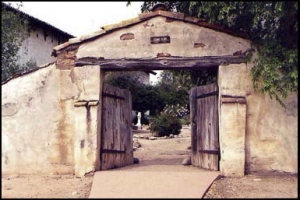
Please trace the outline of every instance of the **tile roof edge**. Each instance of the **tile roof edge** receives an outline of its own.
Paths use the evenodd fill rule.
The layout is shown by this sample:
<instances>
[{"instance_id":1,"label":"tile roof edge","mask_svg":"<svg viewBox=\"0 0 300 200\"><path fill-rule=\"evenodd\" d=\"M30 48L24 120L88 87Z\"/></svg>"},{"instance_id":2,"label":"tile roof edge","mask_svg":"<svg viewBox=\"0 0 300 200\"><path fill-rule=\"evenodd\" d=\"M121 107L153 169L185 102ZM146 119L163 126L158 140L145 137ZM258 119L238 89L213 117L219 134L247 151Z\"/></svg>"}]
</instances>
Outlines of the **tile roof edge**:
<instances>
[{"instance_id":1,"label":"tile roof edge","mask_svg":"<svg viewBox=\"0 0 300 200\"><path fill-rule=\"evenodd\" d=\"M63 49L69 46L69 45L76 44L80 43L107 33L110 32L123 28L127 26L133 25L141 22L145 20L141 20L137 17L135 18L134 18L122 21L119 23L108 25L101 27L99 27L103 30L93 32L93 33L88 34L84 35L74 38L69 39L68 41L60 45L54 47L53 49L54 51L58 51Z\"/></svg>"},{"instance_id":2,"label":"tile roof edge","mask_svg":"<svg viewBox=\"0 0 300 200\"><path fill-rule=\"evenodd\" d=\"M140 21L145 21L143 20L142 20L138 17L134 17L136 18L132 18L130 19L124 20L118 23L106 25L107 26L102 26L101 28L106 31L109 31L125 27L130 25L134 25L134 24L142 22Z\"/></svg>"},{"instance_id":3,"label":"tile roof edge","mask_svg":"<svg viewBox=\"0 0 300 200\"><path fill-rule=\"evenodd\" d=\"M93 38L101 35L106 33L106 31L104 30L99 30L101 31L97 31L80 36L79 37L71 38L66 42L56 46L52 49L55 51L58 51L63 49L73 44L77 44Z\"/></svg>"}]
</instances>

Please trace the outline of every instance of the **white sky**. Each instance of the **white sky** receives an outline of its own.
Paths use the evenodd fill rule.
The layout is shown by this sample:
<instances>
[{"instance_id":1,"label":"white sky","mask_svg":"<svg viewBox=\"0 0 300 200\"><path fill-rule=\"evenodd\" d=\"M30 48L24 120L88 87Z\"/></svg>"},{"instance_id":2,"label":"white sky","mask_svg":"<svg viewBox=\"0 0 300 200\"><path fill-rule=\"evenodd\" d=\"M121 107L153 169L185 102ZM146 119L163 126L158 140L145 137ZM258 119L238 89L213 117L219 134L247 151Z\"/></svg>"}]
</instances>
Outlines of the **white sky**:
<instances>
[{"instance_id":1,"label":"white sky","mask_svg":"<svg viewBox=\"0 0 300 200\"><path fill-rule=\"evenodd\" d=\"M75 36L75 37L87 34L99 30L101 26L117 23L121 22L121 21L137 17L141 12L141 8L142 2L131 2L131 6L126 7L127 1L105 2L91 2L87 1L81 2L63 2L55 1L53 2L22 2L23 5L20 10L32 16L50 24L61 30L71 34ZM16 7L16 4L21 2L10 2L12 6ZM9 1L4 1L4 3L9 3Z\"/></svg>"},{"instance_id":2,"label":"white sky","mask_svg":"<svg viewBox=\"0 0 300 200\"><path fill-rule=\"evenodd\" d=\"M137 17L141 13L141 9L142 1L138 2L131 2L131 6L126 7L127 1L103 2L91 2L87 1L81 2L58 2L60 1L49 2L22 2L22 6L20 10L61 30L75 36L76 37L100 30L100 27L107 25L118 23L122 21ZM11 3L12 6L17 7L15 6L21 2L16 2L4 1L4 3ZM156 82L156 78L151 73L150 77L150 81Z\"/></svg>"}]
</instances>

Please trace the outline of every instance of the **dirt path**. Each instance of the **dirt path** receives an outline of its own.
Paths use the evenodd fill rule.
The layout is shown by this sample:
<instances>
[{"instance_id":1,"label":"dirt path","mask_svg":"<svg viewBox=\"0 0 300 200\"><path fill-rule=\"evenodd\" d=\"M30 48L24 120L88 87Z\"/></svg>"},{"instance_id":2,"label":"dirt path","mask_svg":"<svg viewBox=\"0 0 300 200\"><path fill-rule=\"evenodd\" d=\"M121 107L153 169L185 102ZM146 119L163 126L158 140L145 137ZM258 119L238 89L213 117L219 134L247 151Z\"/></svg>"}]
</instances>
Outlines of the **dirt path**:
<instances>
[{"instance_id":1,"label":"dirt path","mask_svg":"<svg viewBox=\"0 0 300 200\"><path fill-rule=\"evenodd\" d=\"M4 198L87 198L89 195L93 180L93 176L90 176L82 178L77 178L71 175L51 175L47 176L31 175L26 175L20 176L6 176L2 177L2 188L1 197Z\"/></svg>"},{"instance_id":2,"label":"dirt path","mask_svg":"<svg viewBox=\"0 0 300 200\"><path fill-rule=\"evenodd\" d=\"M87 176L83 178L79 178L69 175L53 175L47 176L27 175L25 176L2 176L2 198L85 198L89 197L93 179L93 175ZM259 176L250 175L240 178L222 178L214 182L204 198L294 198L298 197L298 177L286 175L284 176ZM187 148L190 144L190 129L183 129L179 137L175 138L161 139L153 140L137 137L133 140L140 142L141 146L134 151L134 156L140 160L141 163L114 170L126 170L130 169L137 172L142 171L171 171L190 172L200 170L191 166L185 166L181 165L182 160L187 156L189 150ZM139 133L133 133L137 136L151 136L146 130Z\"/></svg>"},{"instance_id":3,"label":"dirt path","mask_svg":"<svg viewBox=\"0 0 300 200\"><path fill-rule=\"evenodd\" d=\"M261 176L255 175L248 175L241 178L222 178L214 182L204 197L205 198L255 198L298 198L298 176L293 175L293 176L289 175L265 176L259 175Z\"/></svg>"}]
</instances>

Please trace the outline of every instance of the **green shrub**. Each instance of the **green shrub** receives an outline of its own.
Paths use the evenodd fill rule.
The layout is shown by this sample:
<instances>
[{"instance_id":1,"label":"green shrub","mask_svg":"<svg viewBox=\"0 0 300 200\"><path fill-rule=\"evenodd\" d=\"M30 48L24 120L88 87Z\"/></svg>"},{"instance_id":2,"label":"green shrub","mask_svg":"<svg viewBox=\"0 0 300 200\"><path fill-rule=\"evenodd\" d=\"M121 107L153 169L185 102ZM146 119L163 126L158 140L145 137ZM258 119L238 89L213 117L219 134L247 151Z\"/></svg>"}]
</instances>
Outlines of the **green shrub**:
<instances>
[{"instance_id":1,"label":"green shrub","mask_svg":"<svg viewBox=\"0 0 300 200\"><path fill-rule=\"evenodd\" d=\"M153 136L160 137L164 136L168 136L171 134L176 135L180 134L180 133L182 126L180 120L176 117L168 114L164 114L152 119L149 129L153 134Z\"/></svg>"},{"instance_id":2,"label":"green shrub","mask_svg":"<svg viewBox=\"0 0 300 200\"><path fill-rule=\"evenodd\" d=\"M187 117L183 118L181 118L180 121L182 125L190 125L190 119Z\"/></svg>"}]
</instances>

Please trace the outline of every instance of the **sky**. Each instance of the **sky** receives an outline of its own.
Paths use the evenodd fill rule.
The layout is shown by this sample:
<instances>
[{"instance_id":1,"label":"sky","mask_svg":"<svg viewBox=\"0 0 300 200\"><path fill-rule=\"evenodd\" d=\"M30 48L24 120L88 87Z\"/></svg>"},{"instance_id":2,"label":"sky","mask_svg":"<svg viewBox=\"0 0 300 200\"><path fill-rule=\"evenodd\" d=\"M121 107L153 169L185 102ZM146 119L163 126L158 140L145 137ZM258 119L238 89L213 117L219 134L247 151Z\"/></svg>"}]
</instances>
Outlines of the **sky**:
<instances>
[{"instance_id":1,"label":"sky","mask_svg":"<svg viewBox=\"0 0 300 200\"><path fill-rule=\"evenodd\" d=\"M65 2L55 1L50 2L44 1L46 2L22 2L22 6L20 10L32 16L50 24L61 30L77 37L83 35L99 30L103 26L118 23L125 20L137 17L141 12L141 8L142 2L131 2L131 6L126 7L127 1L101 2L78 1L72 2ZM21 2L16 1L14 2L4 1L4 3L11 3L12 6L17 7L15 6Z\"/></svg>"},{"instance_id":2,"label":"sky","mask_svg":"<svg viewBox=\"0 0 300 200\"><path fill-rule=\"evenodd\" d=\"M122 21L137 17L141 13L141 9L142 1L138 2L131 2L131 6L126 6L127 1L94 2L86 1L63 2L59 1L49 2L46 1L42 2L27 2L22 2L20 10L26 13L55 27L76 37L94 32L99 30L103 26L118 23ZM159 71L155 71L158 73L156 76L150 74L150 82L155 83L159 75ZM20 4L20 1L16 1L12 2L8 1L4 1L4 3L11 3L12 7L17 7L17 4Z\"/></svg>"}]
</instances>

